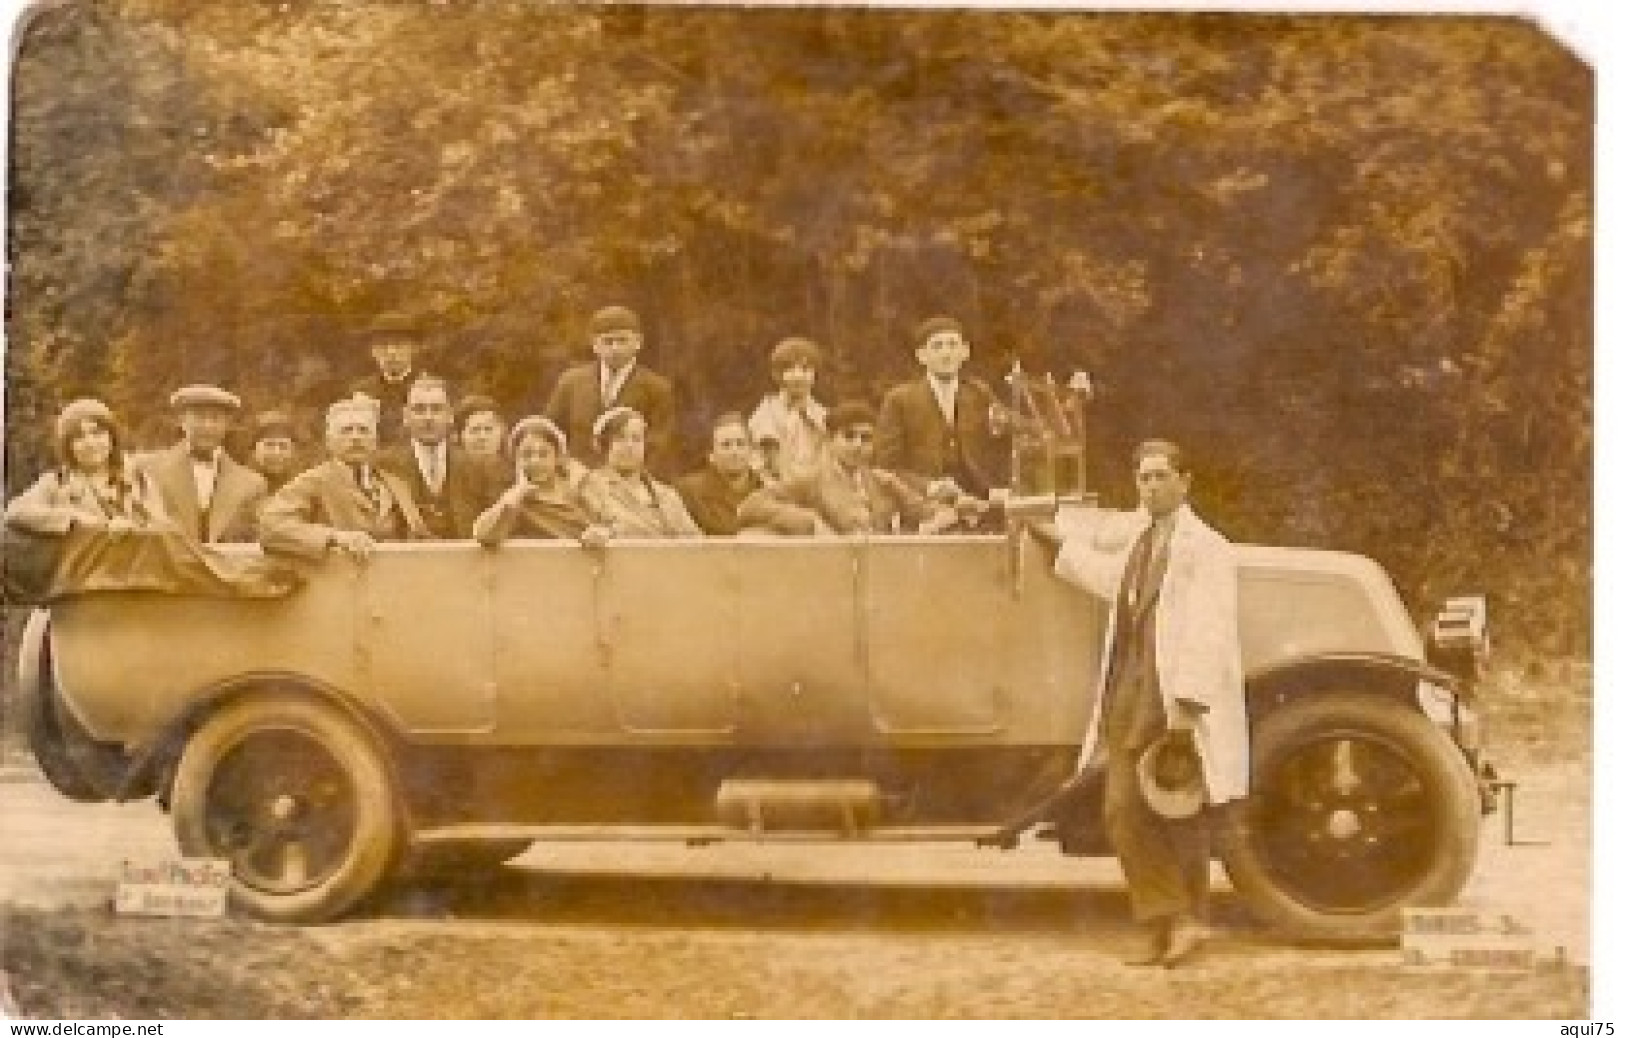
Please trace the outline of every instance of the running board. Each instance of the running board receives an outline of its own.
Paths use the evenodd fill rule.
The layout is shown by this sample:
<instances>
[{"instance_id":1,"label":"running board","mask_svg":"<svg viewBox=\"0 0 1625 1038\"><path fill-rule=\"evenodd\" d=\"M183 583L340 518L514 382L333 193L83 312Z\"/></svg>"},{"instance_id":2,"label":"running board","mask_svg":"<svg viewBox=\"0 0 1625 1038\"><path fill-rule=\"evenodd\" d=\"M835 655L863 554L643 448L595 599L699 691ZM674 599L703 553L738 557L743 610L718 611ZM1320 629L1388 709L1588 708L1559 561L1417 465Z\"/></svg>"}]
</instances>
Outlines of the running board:
<instances>
[{"instance_id":1,"label":"running board","mask_svg":"<svg viewBox=\"0 0 1625 1038\"><path fill-rule=\"evenodd\" d=\"M467 823L428 828L414 832L410 840L415 844L525 840L553 842L682 842L697 845L727 842L762 843L813 843L972 842L987 841L1001 832L995 825L959 826L872 827L855 833L836 830L803 830L755 831L719 825L547 825L485 823Z\"/></svg>"}]
</instances>

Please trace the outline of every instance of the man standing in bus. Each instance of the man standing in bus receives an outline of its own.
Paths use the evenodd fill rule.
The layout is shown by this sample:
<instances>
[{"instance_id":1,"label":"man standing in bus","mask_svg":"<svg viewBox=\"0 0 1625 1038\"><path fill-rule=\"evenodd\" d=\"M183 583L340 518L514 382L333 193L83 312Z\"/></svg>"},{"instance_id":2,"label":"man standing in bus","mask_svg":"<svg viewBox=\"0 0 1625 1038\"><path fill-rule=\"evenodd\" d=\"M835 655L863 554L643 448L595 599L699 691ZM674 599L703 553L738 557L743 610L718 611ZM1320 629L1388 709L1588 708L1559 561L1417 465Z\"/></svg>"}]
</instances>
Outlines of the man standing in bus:
<instances>
[{"instance_id":1,"label":"man standing in bus","mask_svg":"<svg viewBox=\"0 0 1625 1038\"><path fill-rule=\"evenodd\" d=\"M631 407L647 422L648 470L662 479L669 478L675 459L677 421L673 387L667 378L638 363L643 344L642 322L636 312L624 306L609 306L594 312L589 324L595 360L571 367L561 375L546 405L545 415L563 430L575 450L595 442L593 427L601 416L617 406ZM585 458L591 464L602 459Z\"/></svg>"},{"instance_id":2,"label":"man standing in bus","mask_svg":"<svg viewBox=\"0 0 1625 1038\"><path fill-rule=\"evenodd\" d=\"M1009 449L1008 412L984 382L961 372L971 353L971 347L958 320L941 315L924 321L915 332L915 354L924 375L894 387L885 396L880 407L875 452L876 465L908 479L915 488L935 500L952 501L964 494L985 499L993 488L1007 486Z\"/></svg>"}]
</instances>

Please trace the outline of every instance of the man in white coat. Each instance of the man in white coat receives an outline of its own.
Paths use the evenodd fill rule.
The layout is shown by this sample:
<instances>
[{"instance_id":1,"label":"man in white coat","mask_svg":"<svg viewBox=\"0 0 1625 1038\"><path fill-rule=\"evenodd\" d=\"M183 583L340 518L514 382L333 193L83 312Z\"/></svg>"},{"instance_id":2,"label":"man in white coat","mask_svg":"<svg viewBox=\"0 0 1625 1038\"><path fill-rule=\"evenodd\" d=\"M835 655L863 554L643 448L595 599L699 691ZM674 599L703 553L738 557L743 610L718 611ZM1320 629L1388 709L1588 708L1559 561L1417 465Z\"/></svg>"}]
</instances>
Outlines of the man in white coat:
<instances>
[{"instance_id":1,"label":"man in white coat","mask_svg":"<svg viewBox=\"0 0 1625 1038\"><path fill-rule=\"evenodd\" d=\"M1135 918L1150 928L1147 947L1129 959L1134 964L1174 966L1192 956L1207 937L1204 921L1209 869L1211 809L1246 796L1248 781L1248 732L1237 631L1237 576L1228 539L1204 523L1186 503L1192 480L1179 446L1156 439L1138 445L1134 454L1140 510L1065 538L1055 564L1057 575L1113 602L1097 694L1080 757L1081 769L1103 748L1106 760L1104 823L1129 885ZM1146 749L1165 736L1185 748L1194 747L1205 783L1205 807L1192 818L1174 819L1161 816L1146 802L1137 765Z\"/></svg>"}]
</instances>

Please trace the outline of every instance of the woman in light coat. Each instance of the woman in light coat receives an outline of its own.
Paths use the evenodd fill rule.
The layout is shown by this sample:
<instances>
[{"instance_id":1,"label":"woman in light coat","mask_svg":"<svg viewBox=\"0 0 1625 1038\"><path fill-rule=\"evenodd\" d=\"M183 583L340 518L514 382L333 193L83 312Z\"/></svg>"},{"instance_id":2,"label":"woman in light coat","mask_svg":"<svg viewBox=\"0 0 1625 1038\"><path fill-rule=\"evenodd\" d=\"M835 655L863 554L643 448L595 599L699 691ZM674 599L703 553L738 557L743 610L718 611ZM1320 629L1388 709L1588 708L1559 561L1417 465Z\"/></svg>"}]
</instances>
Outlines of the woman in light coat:
<instances>
[{"instance_id":1,"label":"woman in light coat","mask_svg":"<svg viewBox=\"0 0 1625 1038\"><path fill-rule=\"evenodd\" d=\"M591 472L581 482L581 495L594 522L611 530L616 537L655 538L704 536L674 488L652 478L646 471L647 422L637 410L622 406L607 410L594 425L594 440L604 464Z\"/></svg>"}]
</instances>

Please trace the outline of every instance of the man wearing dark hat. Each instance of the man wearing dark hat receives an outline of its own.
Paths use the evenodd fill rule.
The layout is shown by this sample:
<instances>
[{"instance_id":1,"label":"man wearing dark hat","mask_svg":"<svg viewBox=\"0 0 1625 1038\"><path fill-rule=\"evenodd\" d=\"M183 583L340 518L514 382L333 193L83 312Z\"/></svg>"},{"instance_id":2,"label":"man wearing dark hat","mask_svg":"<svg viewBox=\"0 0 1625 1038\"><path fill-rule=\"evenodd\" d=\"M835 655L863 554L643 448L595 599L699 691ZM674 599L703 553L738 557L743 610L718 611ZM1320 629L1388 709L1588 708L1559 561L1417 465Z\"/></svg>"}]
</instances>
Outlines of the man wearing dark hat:
<instances>
[{"instance_id":1,"label":"man wearing dark hat","mask_svg":"<svg viewBox=\"0 0 1625 1038\"><path fill-rule=\"evenodd\" d=\"M919 490L937 499L952 500L961 493L985 499L992 489L1008 485L1009 451L1005 409L985 383L960 372L972 352L959 321L939 315L922 322L915 334L915 356L924 369L924 376L892 388L882 400L877 433L876 464L908 478Z\"/></svg>"},{"instance_id":2,"label":"man wearing dark hat","mask_svg":"<svg viewBox=\"0 0 1625 1038\"><path fill-rule=\"evenodd\" d=\"M614 406L629 406L645 418L648 428L648 470L655 476L667 479L675 459L676 408L671 381L636 362L643 340L639 315L624 306L611 306L596 311L590 322L593 352L598 360L569 368L560 377L545 408L546 415L564 430L571 445L592 444L594 422Z\"/></svg>"},{"instance_id":3,"label":"man wearing dark hat","mask_svg":"<svg viewBox=\"0 0 1625 1038\"><path fill-rule=\"evenodd\" d=\"M423 334L417 323L400 314L389 313L378 316L369 325L363 335L376 369L352 382L349 391L370 396L380 403L379 441L385 446L401 443L404 438L402 416L408 390L418 371L417 366L423 346Z\"/></svg>"},{"instance_id":4,"label":"man wearing dark hat","mask_svg":"<svg viewBox=\"0 0 1625 1038\"><path fill-rule=\"evenodd\" d=\"M299 471L299 454L292 417L285 411L274 409L257 413L251 424L250 462L252 466L266 480L269 491L274 493Z\"/></svg>"},{"instance_id":5,"label":"man wearing dark hat","mask_svg":"<svg viewBox=\"0 0 1625 1038\"><path fill-rule=\"evenodd\" d=\"M1187 506L1192 477L1180 448L1167 440L1140 443L1134 455L1140 509L1133 513L1096 513L1092 527L1075 529L1063 541L1054 567L1057 575L1111 601L1107 644L1092 715L1080 757L1080 768L1087 767L1099 746L1105 751L1104 823L1128 883L1135 919L1149 927L1147 946L1128 960L1134 964L1175 966L1195 953L1207 937L1204 918L1210 861L1209 812L1248 793L1249 743L1237 628L1237 573L1230 543ZM1206 790L1193 804L1178 772L1186 767Z\"/></svg>"},{"instance_id":6,"label":"man wearing dark hat","mask_svg":"<svg viewBox=\"0 0 1625 1038\"><path fill-rule=\"evenodd\" d=\"M182 530L203 543L254 541L257 510L269 491L264 477L237 462L224 449L224 440L241 405L236 395L211 385L191 385L175 390L169 401L183 435L180 442L169 448L142 455L133 462L148 473L162 495L166 511Z\"/></svg>"}]
</instances>

